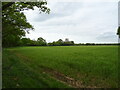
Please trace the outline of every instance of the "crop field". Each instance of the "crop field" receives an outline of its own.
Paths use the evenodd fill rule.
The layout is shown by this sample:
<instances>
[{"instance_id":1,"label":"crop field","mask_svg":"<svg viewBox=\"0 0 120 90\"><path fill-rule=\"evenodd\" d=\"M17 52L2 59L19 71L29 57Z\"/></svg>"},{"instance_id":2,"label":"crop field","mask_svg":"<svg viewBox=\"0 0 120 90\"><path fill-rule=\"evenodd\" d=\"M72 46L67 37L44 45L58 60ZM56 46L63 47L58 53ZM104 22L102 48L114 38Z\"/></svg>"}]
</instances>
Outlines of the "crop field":
<instances>
[{"instance_id":1,"label":"crop field","mask_svg":"<svg viewBox=\"0 0 120 90\"><path fill-rule=\"evenodd\" d=\"M36 46L38 47L24 47L8 48L4 48L3 51L3 61L2 59L3 67L3 88L102 88L117 88L118 86L118 46L52 46L48 46L42 47Z\"/></svg>"}]
</instances>

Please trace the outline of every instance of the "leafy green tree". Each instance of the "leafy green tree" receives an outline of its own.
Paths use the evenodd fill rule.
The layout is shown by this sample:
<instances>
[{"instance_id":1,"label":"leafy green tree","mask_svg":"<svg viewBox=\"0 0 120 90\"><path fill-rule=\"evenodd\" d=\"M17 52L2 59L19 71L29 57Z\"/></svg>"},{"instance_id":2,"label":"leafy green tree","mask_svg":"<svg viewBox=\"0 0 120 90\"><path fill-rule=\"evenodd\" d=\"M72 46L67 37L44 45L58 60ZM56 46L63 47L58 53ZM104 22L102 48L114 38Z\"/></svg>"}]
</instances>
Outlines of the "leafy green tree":
<instances>
[{"instance_id":1,"label":"leafy green tree","mask_svg":"<svg viewBox=\"0 0 120 90\"><path fill-rule=\"evenodd\" d=\"M42 12L49 13L50 11L51 10L44 5L47 5L47 2L45 1L42 1L38 2L2 2L2 31L3 29L2 34L3 43L2 41L3 47L6 47L15 46L19 45L20 40L22 36L25 36L26 31L28 34L29 30L33 30L34 29L32 25L28 22L27 21L26 17L22 11L30 9L34 10L34 7L38 7L41 13Z\"/></svg>"},{"instance_id":2,"label":"leafy green tree","mask_svg":"<svg viewBox=\"0 0 120 90\"><path fill-rule=\"evenodd\" d=\"M74 45L74 41L71 41L71 45Z\"/></svg>"},{"instance_id":3,"label":"leafy green tree","mask_svg":"<svg viewBox=\"0 0 120 90\"><path fill-rule=\"evenodd\" d=\"M118 27L117 36L118 34L120 39L120 27Z\"/></svg>"},{"instance_id":4,"label":"leafy green tree","mask_svg":"<svg viewBox=\"0 0 120 90\"><path fill-rule=\"evenodd\" d=\"M66 46L74 45L74 41L67 41L66 43L65 41L63 45Z\"/></svg>"},{"instance_id":5,"label":"leafy green tree","mask_svg":"<svg viewBox=\"0 0 120 90\"><path fill-rule=\"evenodd\" d=\"M37 45L42 46L46 46L47 44L46 40L41 37L40 36L37 40Z\"/></svg>"},{"instance_id":6,"label":"leafy green tree","mask_svg":"<svg viewBox=\"0 0 120 90\"><path fill-rule=\"evenodd\" d=\"M54 46L53 43L48 43L48 46Z\"/></svg>"},{"instance_id":7,"label":"leafy green tree","mask_svg":"<svg viewBox=\"0 0 120 90\"><path fill-rule=\"evenodd\" d=\"M64 41L61 39L57 40L59 41L53 41L52 43L48 43L49 46L67 46L74 45L74 41Z\"/></svg>"},{"instance_id":8,"label":"leafy green tree","mask_svg":"<svg viewBox=\"0 0 120 90\"><path fill-rule=\"evenodd\" d=\"M21 45L26 46L30 46L32 44L32 40L29 39L31 38L22 38L21 41Z\"/></svg>"},{"instance_id":9,"label":"leafy green tree","mask_svg":"<svg viewBox=\"0 0 120 90\"><path fill-rule=\"evenodd\" d=\"M57 41L58 45L62 46L64 42L62 39L60 39Z\"/></svg>"},{"instance_id":10,"label":"leafy green tree","mask_svg":"<svg viewBox=\"0 0 120 90\"><path fill-rule=\"evenodd\" d=\"M53 46L57 45L56 44L55 40L54 42L53 40Z\"/></svg>"}]
</instances>

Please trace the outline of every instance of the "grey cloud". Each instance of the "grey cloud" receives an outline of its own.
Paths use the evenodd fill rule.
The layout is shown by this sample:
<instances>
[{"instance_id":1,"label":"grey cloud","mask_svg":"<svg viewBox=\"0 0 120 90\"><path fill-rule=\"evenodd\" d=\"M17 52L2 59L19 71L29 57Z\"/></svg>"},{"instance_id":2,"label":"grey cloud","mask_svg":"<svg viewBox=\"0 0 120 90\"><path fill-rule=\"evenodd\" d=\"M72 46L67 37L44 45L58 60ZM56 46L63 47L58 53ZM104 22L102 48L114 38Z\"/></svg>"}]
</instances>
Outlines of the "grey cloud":
<instances>
[{"instance_id":1,"label":"grey cloud","mask_svg":"<svg viewBox=\"0 0 120 90\"><path fill-rule=\"evenodd\" d=\"M54 7L50 8L51 10L50 14L46 14L40 13L42 14L38 13L39 11L35 13L33 12L35 15L36 13L35 17L30 21L36 22L40 22L45 21L50 19L63 17L72 15L73 13L81 7L82 7L82 3L72 2L67 3L69 2L58 2L60 3L56 3Z\"/></svg>"},{"instance_id":2,"label":"grey cloud","mask_svg":"<svg viewBox=\"0 0 120 90\"><path fill-rule=\"evenodd\" d=\"M40 11L34 11L36 12L32 15L33 12L31 12L31 17L28 12L27 17L31 24L35 27L35 32L37 33L32 33L31 35L27 35L32 38L33 38L38 36L38 32L40 37L41 34L39 33L42 33L42 37L44 37L50 41L50 38L52 42L56 37L57 39L59 38L63 35L62 39L63 38L65 38L65 37L73 39L76 42L117 42L117 37L113 31L114 30L116 29L117 25L117 3L103 3L105 2L99 3L73 3L63 2L61 3L56 3L52 6L51 7L51 13L49 14L41 14L37 13ZM34 14L34 18L33 16ZM105 32L107 33L104 33ZM53 35L55 36L52 36Z\"/></svg>"},{"instance_id":3,"label":"grey cloud","mask_svg":"<svg viewBox=\"0 0 120 90\"><path fill-rule=\"evenodd\" d=\"M118 40L118 35L117 37L116 33L112 32L106 32L102 34L97 37L97 41L98 40L105 42L117 42Z\"/></svg>"}]
</instances>

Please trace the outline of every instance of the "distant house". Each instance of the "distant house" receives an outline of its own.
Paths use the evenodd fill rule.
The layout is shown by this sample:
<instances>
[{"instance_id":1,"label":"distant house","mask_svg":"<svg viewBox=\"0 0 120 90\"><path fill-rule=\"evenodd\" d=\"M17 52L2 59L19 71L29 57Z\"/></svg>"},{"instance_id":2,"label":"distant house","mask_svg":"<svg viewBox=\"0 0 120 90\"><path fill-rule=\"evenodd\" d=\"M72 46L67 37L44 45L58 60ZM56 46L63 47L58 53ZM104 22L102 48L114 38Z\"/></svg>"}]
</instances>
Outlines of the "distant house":
<instances>
[{"instance_id":1,"label":"distant house","mask_svg":"<svg viewBox=\"0 0 120 90\"><path fill-rule=\"evenodd\" d=\"M69 39L67 38L66 37L65 42L69 42Z\"/></svg>"},{"instance_id":2,"label":"distant house","mask_svg":"<svg viewBox=\"0 0 120 90\"><path fill-rule=\"evenodd\" d=\"M64 42L64 45L74 45L74 41L69 41L69 39L67 37Z\"/></svg>"}]
</instances>

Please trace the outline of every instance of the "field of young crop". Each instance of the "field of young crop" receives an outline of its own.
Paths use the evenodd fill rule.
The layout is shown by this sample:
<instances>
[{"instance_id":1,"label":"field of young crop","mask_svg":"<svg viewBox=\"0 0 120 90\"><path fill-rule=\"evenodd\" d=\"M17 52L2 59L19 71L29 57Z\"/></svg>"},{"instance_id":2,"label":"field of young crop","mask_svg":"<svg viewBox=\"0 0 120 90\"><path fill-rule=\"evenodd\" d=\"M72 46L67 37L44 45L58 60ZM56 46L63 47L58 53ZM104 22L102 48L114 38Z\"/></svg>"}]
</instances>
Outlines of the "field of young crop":
<instances>
[{"instance_id":1,"label":"field of young crop","mask_svg":"<svg viewBox=\"0 0 120 90\"><path fill-rule=\"evenodd\" d=\"M117 84L118 80L118 47L116 46L61 46L41 47L37 46L39 47L26 47L8 48L4 48L3 51L3 79L3 88L9 88L13 87L18 88L72 88L70 87L77 88L85 88L108 87L112 87L114 88L119 86Z\"/></svg>"}]
</instances>

